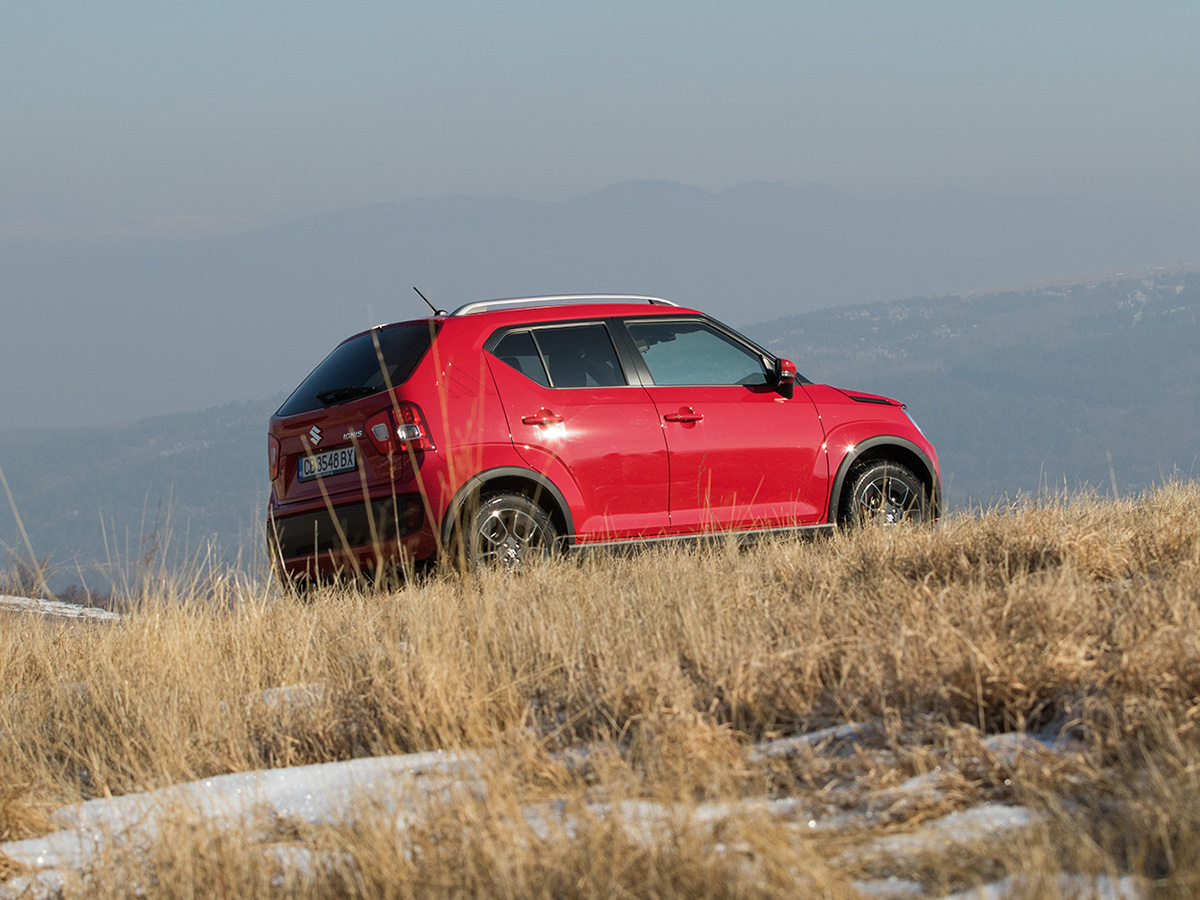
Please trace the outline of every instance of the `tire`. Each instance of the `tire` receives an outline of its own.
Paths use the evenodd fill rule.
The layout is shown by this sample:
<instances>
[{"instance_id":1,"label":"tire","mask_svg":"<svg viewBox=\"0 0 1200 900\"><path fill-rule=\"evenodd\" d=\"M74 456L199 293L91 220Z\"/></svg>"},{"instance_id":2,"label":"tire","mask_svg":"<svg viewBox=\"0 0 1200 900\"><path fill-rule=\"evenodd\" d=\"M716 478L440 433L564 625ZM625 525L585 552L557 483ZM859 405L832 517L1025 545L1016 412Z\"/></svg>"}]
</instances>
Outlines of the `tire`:
<instances>
[{"instance_id":1,"label":"tire","mask_svg":"<svg viewBox=\"0 0 1200 900\"><path fill-rule=\"evenodd\" d=\"M859 526L874 523L891 526L903 522L921 523L931 519L930 501L923 483L904 465L886 460L876 460L854 465L847 479L847 488L840 503L839 518L842 523L851 526Z\"/></svg>"},{"instance_id":2,"label":"tire","mask_svg":"<svg viewBox=\"0 0 1200 900\"><path fill-rule=\"evenodd\" d=\"M558 534L549 514L541 507L522 494L505 492L486 496L471 510L463 523L463 561L471 570L488 569L517 570L532 561L550 557L557 547Z\"/></svg>"}]
</instances>

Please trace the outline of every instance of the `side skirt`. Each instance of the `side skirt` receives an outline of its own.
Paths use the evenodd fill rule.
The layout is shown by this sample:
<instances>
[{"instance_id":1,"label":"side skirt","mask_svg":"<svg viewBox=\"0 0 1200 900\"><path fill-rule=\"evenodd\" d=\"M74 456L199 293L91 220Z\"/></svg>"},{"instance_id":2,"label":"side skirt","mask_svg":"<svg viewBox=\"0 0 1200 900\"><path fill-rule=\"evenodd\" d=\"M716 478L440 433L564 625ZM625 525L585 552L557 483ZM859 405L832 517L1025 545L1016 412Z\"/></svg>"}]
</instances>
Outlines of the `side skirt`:
<instances>
[{"instance_id":1,"label":"side skirt","mask_svg":"<svg viewBox=\"0 0 1200 900\"><path fill-rule=\"evenodd\" d=\"M799 539L831 534L836 530L836 526L827 523L804 526L789 526L763 529L704 532L631 539L581 542L574 538L566 548L574 555L593 550L611 552L671 544L710 546L732 539L741 544L752 544L763 539L775 537L788 537Z\"/></svg>"}]
</instances>

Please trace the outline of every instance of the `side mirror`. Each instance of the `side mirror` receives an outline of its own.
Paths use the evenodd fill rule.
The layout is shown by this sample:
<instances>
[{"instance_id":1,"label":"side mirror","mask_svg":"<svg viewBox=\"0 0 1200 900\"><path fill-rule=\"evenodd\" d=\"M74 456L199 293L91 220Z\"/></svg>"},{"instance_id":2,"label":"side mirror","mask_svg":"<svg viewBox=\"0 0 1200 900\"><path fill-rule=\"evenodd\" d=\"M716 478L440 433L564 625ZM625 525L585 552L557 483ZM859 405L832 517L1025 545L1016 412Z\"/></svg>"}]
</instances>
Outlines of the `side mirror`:
<instances>
[{"instance_id":1,"label":"side mirror","mask_svg":"<svg viewBox=\"0 0 1200 900\"><path fill-rule=\"evenodd\" d=\"M796 365L790 360L782 358L777 358L775 364L775 377L777 387L794 385L797 375Z\"/></svg>"}]
</instances>

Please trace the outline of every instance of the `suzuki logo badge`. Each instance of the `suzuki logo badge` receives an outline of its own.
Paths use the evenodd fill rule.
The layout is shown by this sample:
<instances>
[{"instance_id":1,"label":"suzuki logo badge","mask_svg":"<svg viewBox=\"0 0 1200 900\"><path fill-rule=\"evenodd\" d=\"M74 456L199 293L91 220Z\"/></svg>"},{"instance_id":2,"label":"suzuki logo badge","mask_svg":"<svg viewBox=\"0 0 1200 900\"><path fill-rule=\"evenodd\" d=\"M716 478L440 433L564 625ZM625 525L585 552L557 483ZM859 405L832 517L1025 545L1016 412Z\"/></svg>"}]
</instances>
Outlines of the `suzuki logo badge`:
<instances>
[{"instance_id":1,"label":"suzuki logo badge","mask_svg":"<svg viewBox=\"0 0 1200 900\"><path fill-rule=\"evenodd\" d=\"M315 425L309 430L309 437L310 441L314 446L318 445L322 437L321 430Z\"/></svg>"}]
</instances>

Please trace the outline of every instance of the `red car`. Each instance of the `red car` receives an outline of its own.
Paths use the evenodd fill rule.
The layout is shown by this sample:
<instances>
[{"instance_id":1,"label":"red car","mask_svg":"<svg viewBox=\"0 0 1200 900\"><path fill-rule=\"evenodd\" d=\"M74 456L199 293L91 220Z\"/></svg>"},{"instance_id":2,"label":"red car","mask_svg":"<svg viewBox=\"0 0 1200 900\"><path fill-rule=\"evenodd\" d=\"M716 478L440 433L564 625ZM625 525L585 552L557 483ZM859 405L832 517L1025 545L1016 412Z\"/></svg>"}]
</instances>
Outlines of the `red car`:
<instances>
[{"instance_id":1,"label":"red car","mask_svg":"<svg viewBox=\"0 0 1200 900\"><path fill-rule=\"evenodd\" d=\"M276 567L288 579L371 572L448 555L467 566L512 566L529 556L593 546L717 534L824 528L858 519L932 519L938 512L940 480L936 451L896 400L807 382L793 366L704 314L657 298L621 295L575 295L472 302L450 313L378 327L344 340L298 387L269 421L270 498L268 532Z\"/></svg>"}]
</instances>

